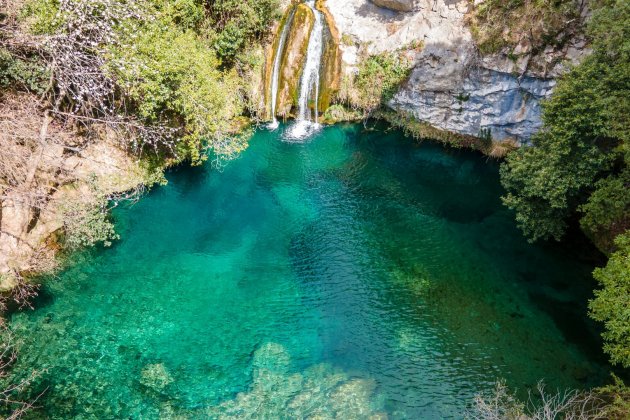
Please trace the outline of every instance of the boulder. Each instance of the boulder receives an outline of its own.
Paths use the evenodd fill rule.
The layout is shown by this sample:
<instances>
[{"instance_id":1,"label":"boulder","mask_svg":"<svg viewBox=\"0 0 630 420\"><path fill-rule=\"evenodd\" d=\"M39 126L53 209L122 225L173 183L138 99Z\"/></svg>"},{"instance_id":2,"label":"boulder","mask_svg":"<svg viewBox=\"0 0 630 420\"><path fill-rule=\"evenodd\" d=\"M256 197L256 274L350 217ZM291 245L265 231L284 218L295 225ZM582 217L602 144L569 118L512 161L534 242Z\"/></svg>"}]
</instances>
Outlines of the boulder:
<instances>
[{"instance_id":1,"label":"boulder","mask_svg":"<svg viewBox=\"0 0 630 420\"><path fill-rule=\"evenodd\" d=\"M416 0L371 0L374 4L380 7L388 9L399 12L410 12L416 9Z\"/></svg>"}]
</instances>

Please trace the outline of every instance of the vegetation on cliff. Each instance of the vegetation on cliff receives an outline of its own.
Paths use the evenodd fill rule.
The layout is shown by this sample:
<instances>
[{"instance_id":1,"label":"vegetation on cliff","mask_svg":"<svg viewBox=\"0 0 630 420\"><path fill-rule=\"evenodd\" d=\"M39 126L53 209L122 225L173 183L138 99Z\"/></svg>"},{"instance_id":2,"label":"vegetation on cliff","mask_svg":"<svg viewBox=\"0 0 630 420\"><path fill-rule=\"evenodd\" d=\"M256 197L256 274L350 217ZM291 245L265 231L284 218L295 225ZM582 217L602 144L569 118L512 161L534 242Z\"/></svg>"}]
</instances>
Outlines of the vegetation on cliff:
<instances>
[{"instance_id":1,"label":"vegetation on cliff","mask_svg":"<svg viewBox=\"0 0 630 420\"><path fill-rule=\"evenodd\" d=\"M471 2L471 11L467 18L473 36L481 52L485 54L495 53L505 49L511 54L515 54L516 47L521 45L521 50L516 52L536 54L543 51L547 46L558 47L581 31L583 22L582 15L587 2L579 0L542 1L536 0L487 0Z\"/></svg>"},{"instance_id":2,"label":"vegetation on cliff","mask_svg":"<svg viewBox=\"0 0 630 420\"><path fill-rule=\"evenodd\" d=\"M594 276L603 289L595 291L595 299L591 301L590 306L592 318L605 323L605 331L603 335L605 342L604 350L609 354L613 363L619 364L626 368L630 367L630 316L628 312L628 305L630 301L630 231L617 236L615 243L618 250L612 254L606 266L595 270Z\"/></svg>"},{"instance_id":3,"label":"vegetation on cliff","mask_svg":"<svg viewBox=\"0 0 630 420\"><path fill-rule=\"evenodd\" d=\"M523 148L509 157L502 170L502 181L508 192L504 202L516 211L519 224L527 236L532 239L561 238L571 216L579 213L583 214L582 225L605 253L615 248L610 246L612 238L630 227L630 211L627 207L627 197L622 190L627 186L629 153L628 144L630 105L630 6L625 2L609 2L595 10L589 29L594 53L560 80L552 98L544 104L544 128L533 141L535 147ZM614 198L615 208L613 212L603 211L602 206L608 206L608 198Z\"/></svg>"},{"instance_id":4,"label":"vegetation on cliff","mask_svg":"<svg viewBox=\"0 0 630 420\"><path fill-rule=\"evenodd\" d=\"M412 68L412 63L406 56L403 50L394 52L370 55L361 60L356 74L345 77L342 81L341 89L338 95L340 101L347 104L352 108L362 110L368 117L391 99L403 82L407 79Z\"/></svg>"},{"instance_id":5,"label":"vegetation on cliff","mask_svg":"<svg viewBox=\"0 0 630 420\"><path fill-rule=\"evenodd\" d=\"M146 0L138 2L123 2L115 0L27 0L10 2L1 9L2 29L0 36L0 100L3 126L8 125L2 136L1 175L1 197L4 203L19 203L25 207L24 228L9 229L19 242L27 232L49 231L33 228L40 220L61 218L66 246L85 245L108 241L116 236L107 219L108 200L121 197L119 189L146 185L161 180L159 173L162 166L178 161L200 162L211 154L219 160L233 157L246 147L245 137L239 134L257 111L259 98L252 87L263 63L261 43L277 15L277 0L254 1ZM90 145L106 145L120 149L142 168L137 170L118 160L119 171L136 174L135 180L106 185L86 174L76 177L76 169L68 169L68 159L88 162L84 158L92 152L113 154ZM19 268L0 271L18 274L26 265L33 274L42 270L36 264L10 264ZM31 247L46 248L45 238L34 238Z\"/></svg>"},{"instance_id":6,"label":"vegetation on cliff","mask_svg":"<svg viewBox=\"0 0 630 420\"><path fill-rule=\"evenodd\" d=\"M504 203L516 212L516 219L523 232L532 240L562 237L571 222L578 218L584 231L605 254L612 254L606 267L596 270L595 276L602 286L590 308L595 319L605 322L605 351L610 354L612 362L630 367L630 319L627 306L630 301L630 278L628 230L630 226L630 196L629 189L630 137L630 9L628 1L609 0L597 2L594 6L593 15L588 27L593 53L560 80L552 98L544 104L544 129L533 139L534 147L525 147L509 155L501 170L501 180L507 191Z\"/></svg>"}]
</instances>

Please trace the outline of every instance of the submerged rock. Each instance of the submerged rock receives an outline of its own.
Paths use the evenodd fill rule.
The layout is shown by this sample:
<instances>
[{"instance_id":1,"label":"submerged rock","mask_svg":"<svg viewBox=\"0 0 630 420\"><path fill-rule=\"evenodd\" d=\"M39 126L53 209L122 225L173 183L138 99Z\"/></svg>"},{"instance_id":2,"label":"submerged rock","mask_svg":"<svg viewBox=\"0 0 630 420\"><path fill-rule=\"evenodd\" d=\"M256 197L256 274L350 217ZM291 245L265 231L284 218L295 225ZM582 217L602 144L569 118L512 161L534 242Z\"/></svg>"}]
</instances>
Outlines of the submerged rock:
<instances>
[{"instance_id":1,"label":"submerged rock","mask_svg":"<svg viewBox=\"0 0 630 420\"><path fill-rule=\"evenodd\" d=\"M367 418L371 419L386 418L379 399L375 397L376 382L365 379L350 379L347 374L326 364L318 364L298 373L291 373L289 369L291 364L290 358L283 346L275 343L268 343L258 348L253 357L253 382L249 390L238 394L235 399L226 401L219 405L205 410L204 416L223 419L262 418L312 418L325 419L348 418Z\"/></svg>"},{"instance_id":2,"label":"submerged rock","mask_svg":"<svg viewBox=\"0 0 630 420\"><path fill-rule=\"evenodd\" d=\"M173 378L162 363L150 364L144 367L141 373L140 383L149 389L160 392L166 388L169 384L173 382Z\"/></svg>"}]
</instances>

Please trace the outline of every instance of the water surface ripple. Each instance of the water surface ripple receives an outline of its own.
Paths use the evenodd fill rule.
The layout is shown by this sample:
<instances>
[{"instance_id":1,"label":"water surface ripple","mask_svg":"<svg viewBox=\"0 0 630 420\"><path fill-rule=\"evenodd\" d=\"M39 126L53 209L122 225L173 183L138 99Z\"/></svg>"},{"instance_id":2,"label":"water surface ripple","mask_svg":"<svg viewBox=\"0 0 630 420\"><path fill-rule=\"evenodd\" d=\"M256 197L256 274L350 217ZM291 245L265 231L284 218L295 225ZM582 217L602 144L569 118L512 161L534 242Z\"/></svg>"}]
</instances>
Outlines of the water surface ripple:
<instances>
[{"instance_id":1,"label":"water surface ripple","mask_svg":"<svg viewBox=\"0 0 630 420\"><path fill-rule=\"evenodd\" d=\"M306 143L281 142L283 127L275 132L259 131L252 140L250 149L220 172L209 167L176 169L168 175L169 185L155 190L134 206L117 209L114 215L121 238L112 248L87 251L57 279L49 282L36 310L14 314L11 325L21 342L21 357L14 371L17 377L36 369L42 371L32 393L48 388L35 415L53 418L262 418L310 417L365 418L375 414L392 418L460 418L474 394L489 390L499 377L522 393L542 378L552 387L581 387L600 383L605 372L593 327L584 317L592 267L576 259L566 246L530 246L515 228L512 215L501 206L497 166L478 155L415 142L394 131L366 131L362 125L326 127ZM568 326L555 308L573 320Z\"/></svg>"}]
</instances>

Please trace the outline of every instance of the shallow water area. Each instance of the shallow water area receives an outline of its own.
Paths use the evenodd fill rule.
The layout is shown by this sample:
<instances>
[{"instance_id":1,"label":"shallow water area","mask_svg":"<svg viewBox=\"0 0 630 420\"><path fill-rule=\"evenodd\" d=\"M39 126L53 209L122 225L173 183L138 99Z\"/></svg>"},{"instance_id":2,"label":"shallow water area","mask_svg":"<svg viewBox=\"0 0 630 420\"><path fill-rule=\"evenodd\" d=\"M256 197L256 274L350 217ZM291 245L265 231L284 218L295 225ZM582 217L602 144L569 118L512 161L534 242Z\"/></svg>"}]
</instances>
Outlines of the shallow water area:
<instances>
[{"instance_id":1,"label":"shallow water area","mask_svg":"<svg viewBox=\"0 0 630 420\"><path fill-rule=\"evenodd\" d=\"M47 282L36 310L13 314L11 325L22 347L14 373L19 378L35 369L41 372L32 390L33 396L46 389L33 416L53 418L244 418L320 417L325 418L460 418L476 393L489 391L499 377L522 394L543 378L550 389L598 385L608 376L595 329L585 317L593 266L577 258L573 249L560 245L529 245L515 227L512 214L501 205L497 165L478 154L412 141L396 130L366 129L361 125L323 126L304 142L283 142L291 126L281 124L277 131L259 130L242 156L218 172L209 165L198 168L176 168L168 174L169 185L155 189L136 205L118 207L113 214L121 237L111 248L84 251L60 277Z\"/></svg>"}]
</instances>

